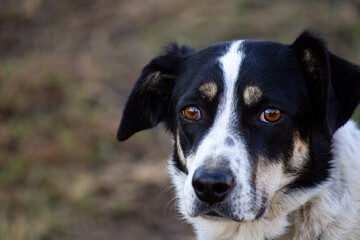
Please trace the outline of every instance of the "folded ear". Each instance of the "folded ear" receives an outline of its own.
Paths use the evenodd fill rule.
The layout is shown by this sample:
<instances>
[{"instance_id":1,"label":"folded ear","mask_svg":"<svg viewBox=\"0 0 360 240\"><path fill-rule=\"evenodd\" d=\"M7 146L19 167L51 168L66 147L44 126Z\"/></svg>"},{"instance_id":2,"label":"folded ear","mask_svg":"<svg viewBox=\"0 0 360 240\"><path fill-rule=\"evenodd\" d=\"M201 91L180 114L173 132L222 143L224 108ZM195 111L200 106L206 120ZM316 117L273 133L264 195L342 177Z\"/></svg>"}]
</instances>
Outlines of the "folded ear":
<instances>
[{"instance_id":1,"label":"folded ear","mask_svg":"<svg viewBox=\"0 0 360 240\"><path fill-rule=\"evenodd\" d=\"M178 75L179 68L185 59L195 51L187 46L179 46L174 43L166 47L163 54L151 60L151 62L144 67L140 76L134 86L124 109L121 122L117 133L117 137L119 141L125 140L135 133L139 131L154 127L161 121L165 122L168 128L170 127L170 102L174 85Z\"/></svg>"},{"instance_id":2,"label":"folded ear","mask_svg":"<svg viewBox=\"0 0 360 240\"><path fill-rule=\"evenodd\" d=\"M323 40L318 37L310 31L305 31L299 36L291 46L296 52L297 56L301 63L306 81L311 102L314 108L313 111L315 118L319 120L318 124L331 134L348 121L353 113L360 100L360 70L358 66L354 65L339 57L329 52Z\"/></svg>"}]
</instances>

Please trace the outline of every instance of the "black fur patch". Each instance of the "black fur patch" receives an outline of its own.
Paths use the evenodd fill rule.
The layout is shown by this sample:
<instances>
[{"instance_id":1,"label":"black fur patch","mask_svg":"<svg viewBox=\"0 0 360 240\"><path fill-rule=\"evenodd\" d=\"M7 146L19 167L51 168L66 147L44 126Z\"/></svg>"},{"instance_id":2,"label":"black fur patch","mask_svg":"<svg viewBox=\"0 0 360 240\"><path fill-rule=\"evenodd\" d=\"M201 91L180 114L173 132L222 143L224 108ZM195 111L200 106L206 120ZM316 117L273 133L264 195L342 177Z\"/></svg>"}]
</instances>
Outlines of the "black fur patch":
<instances>
[{"instance_id":1,"label":"black fur patch","mask_svg":"<svg viewBox=\"0 0 360 240\"><path fill-rule=\"evenodd\" d=\"M128 99L124 110L122 120L117 133L117 138L121 141L125 140L135 133L142 130L154 127L160 122L164 122L167 127L171 129L172 124L170 104L170 101L172 97L172 92L182 64L188 56L194 53L194 50L185 46L179 46L175 43L169 45L166 49L164 54L153 59L149 64L145 66Z\"/></svg>"}]
</instances>

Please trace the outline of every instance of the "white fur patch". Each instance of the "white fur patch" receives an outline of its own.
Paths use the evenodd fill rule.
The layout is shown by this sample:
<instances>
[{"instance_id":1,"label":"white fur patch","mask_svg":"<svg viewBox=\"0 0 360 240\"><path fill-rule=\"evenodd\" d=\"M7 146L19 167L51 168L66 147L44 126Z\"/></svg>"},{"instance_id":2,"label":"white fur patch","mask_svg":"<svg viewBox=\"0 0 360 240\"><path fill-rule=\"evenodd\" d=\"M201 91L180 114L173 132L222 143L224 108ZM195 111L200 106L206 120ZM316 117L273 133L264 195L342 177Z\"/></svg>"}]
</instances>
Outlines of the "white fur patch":
<instances>
[{"instance_id":1,"label":"white fur patch","mask_svg":"<svg viewBox=\"0 0 360 240\"><path fill-rule=\"evenodd\" d=\"M280 163L272 163L267 159L263 157L259 157L257 161L257 167L255 171L256 171L256 177L255 181L256 189L265 193L269 196L271 196L278 190L281 185L281 183L283 176L283 165L280 161ZM258 193L258 197L259 196L263 195L260 193Z\"/></svg>"}]
</instances>

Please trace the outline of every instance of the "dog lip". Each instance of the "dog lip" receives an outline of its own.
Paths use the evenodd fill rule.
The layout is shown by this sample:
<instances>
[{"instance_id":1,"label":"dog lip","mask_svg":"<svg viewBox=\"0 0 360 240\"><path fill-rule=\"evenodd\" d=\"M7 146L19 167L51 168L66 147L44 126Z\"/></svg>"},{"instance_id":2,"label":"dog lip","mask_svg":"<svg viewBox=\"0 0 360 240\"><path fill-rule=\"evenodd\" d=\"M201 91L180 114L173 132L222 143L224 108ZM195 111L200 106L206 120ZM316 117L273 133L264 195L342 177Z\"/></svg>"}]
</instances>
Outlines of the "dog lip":
<instances>
[{"instance_id":1,"label":"dog lip","mask_svg":"<svg viewBox=\"0 0 360 240\"><path fill-rule=\"evenodd\" d=\"M222 216L216 212L215 211L211 211L205 214L206 215L213 217L224 217Z\"/></svg>"},{"instance_id":2,"label":"dog lip","mask_svg":"<svg viewBox=\"0 0 360 240\"><path fill-rule=\"evenodd\" d=\"M239 222L243 222L243 219L238 219L230 217L224 216L214 211L211 211L201 215L204 218L211 220L215 220L230 221Z\"/></svg>"},{"instance_id":3,"label":"dog lip","mask_svg":"<svg viewBox=\"0 0 360 240\"><path fill-rule=\"evenodd\" d=\"M214 211L212 211L199 215L202 217L209 220L232 220L230 219L229 219L219 214Z\"/></svg>"},{"instance_id":4,"label":"dog lip","mask_svg":"<svg viewBox=\"0 0 360 240\"><path fill-rule=\"evenodd\" d=\"M227 204L223 202L219 204L210 205L199 201L195 203L194 207L192 212L189 212L189 216L194 218L199 217L214 221L227 221L242 222L246 219L240 213L239 217L237 214L231 214L234 210Z\"/></svg>"},{"instance_id":5,"label":"dog lip","mask_svg":"<svg viewBox=\"0 0 360 240\"><path fill-rule=\"evenodd\" d=\"M213 209L209 209L205 210L196 214L193 214L192 217L194 217L198 216L206 218L213 219L219 218L226 219L227 217L217 211Z\"/></svg>"}]
</instances>

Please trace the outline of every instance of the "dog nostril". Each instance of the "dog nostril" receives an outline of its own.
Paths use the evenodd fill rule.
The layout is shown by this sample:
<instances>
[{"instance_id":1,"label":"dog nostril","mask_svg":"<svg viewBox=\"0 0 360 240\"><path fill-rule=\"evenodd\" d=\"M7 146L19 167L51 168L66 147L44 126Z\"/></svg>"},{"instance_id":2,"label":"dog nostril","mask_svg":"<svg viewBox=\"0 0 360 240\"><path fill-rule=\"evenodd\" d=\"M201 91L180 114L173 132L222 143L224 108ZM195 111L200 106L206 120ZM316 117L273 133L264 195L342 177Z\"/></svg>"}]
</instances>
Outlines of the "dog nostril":
<instances>
[{"instance_id":1,"label":"dog nostril","mask_svg":"<svg viewBox=\"0 0 360 240\"><path fill-rule=\"evenodd\" d=\"M230 185L227 183L216 183L218 184L214 184L213 189L214 193L221 194L225 193L230 189Z\"/></svg>"},{"instance_id":2,"label":"dog nostril","mask_svg":"<svg viewBox=\"0 0 360 240\"><path fill-rule=\"evenodd\" d=\"M202 193L206 190L205 189L203 185L200 181L193 181L193 186L197 193Z\"/></svg>"},{"instance_id":3,"label":"dog nostril","mask_svg":"<svg viewBox=\"0 0 360 240\"><path fill-rule=\"evenodd\" d=\"M232 175L230 171L220 170L209 171L202 168L198 168L193 175L192 184L195 192L197 196L200 200L211 204L222 201L231 190L234 184L234 180Z\"/></svg>"}]
</instances>

